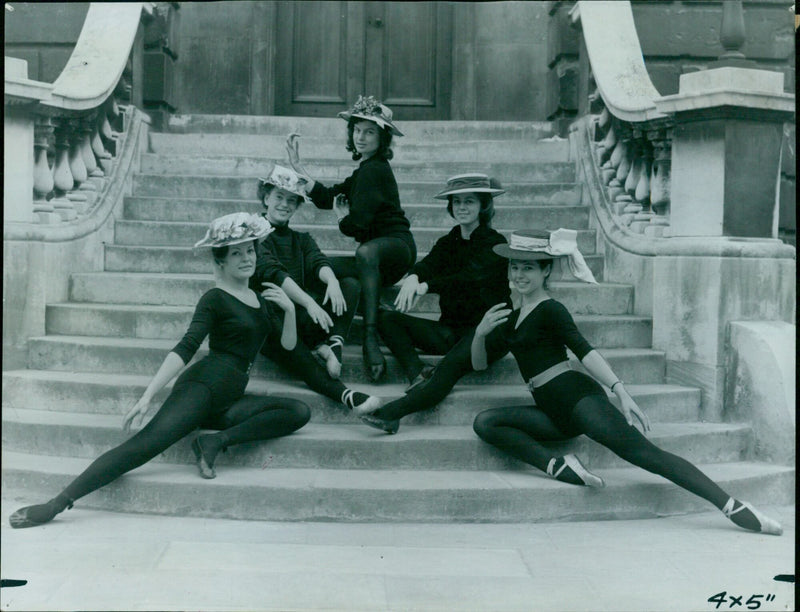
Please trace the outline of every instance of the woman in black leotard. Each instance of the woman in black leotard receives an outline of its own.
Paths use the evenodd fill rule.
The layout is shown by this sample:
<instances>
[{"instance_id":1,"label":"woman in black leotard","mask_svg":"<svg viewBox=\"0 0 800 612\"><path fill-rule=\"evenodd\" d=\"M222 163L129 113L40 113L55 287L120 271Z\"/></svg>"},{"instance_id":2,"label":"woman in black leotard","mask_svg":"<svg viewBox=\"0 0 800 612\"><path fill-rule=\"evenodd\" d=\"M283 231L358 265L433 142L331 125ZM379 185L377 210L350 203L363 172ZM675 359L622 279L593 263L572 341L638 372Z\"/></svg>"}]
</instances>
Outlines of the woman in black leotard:
<instances>
[{"instance_id":1,"label":"woman in black leotard","mask_svg":"<svg viewBox=\"0 0 800 612\"><path fill-rule=\"evenodd\" d=\"M575 455L555 456L539 442L565 440L584 433L627 461L665 478L712 503L737 525L750 530L779 535L782 531L778 523L764 516L749 504L732 498L691 463L654 445L634 425L634 417L646 432L650 428L648 420L606 362L581 335L565 307L547 294L547 282L555 257L570 253L570 257L582 261L566 230L552 232L513 232L509 245L497 245L495 252L509 259L508 271L509 279L521 296L521 308L513 311L500 303L489 309L476 329L471 348L473 368L479 370L486 368L486 340L504 344L511 350L535 400L536 406L489 409L478 414L474 422L474 430L481 439L561 481L577 485L604 487L603 480L586 469ZM571 370L565 348L569 348L593 377ZM610 403L604 390L595 379L610 387L620 401L619 411Z\"/></svg>"},{"instance_id":2,"label":"woman in black leotard","mask_svg":"<svg viewBox=\"0 0 800 612\"><path fill-rule=\"evenodd\" d=\"M294 169L308 179L307 190L315 205L322 209L333 209L337 217L340 231L360 243L353 257L330 257L332 268L339 279L351 277L359 280L361 286L364 327L362 348L364 363L372 380L377 381L383 377L386 366L378 341L377 322L380 288L396 283L416 261L416 246L410 230L410 224L400 204L397 184L389 162L392 157L391 144L392 136L403 136L393 124L391 110L371 97L365 98L360 96L353 108L339 114L347 123L348 139L346 149L352 153L353 160L361 160L359 167L344 182L329 188L314 181L300 165L298 134L290 134L286 145L290 162Z\"/></svg>"},{"instance_id":3,"label":"woman in black leotard","mask_svg":"<svg viewBox=\"0 0 800 612\"><path fill-rule=\"evenodd\" d=\"M279 287L272 285L259 295L249 289L247 283L255 268L255 246L271 229L259 215L237 213L213 220L205 238L195 247L211 247L215 264L216 285L200 298L188 331L166 358L140 399L123 418L123 428L127 431L148 412L153 396L178 374L191 359L205 337L209 336L209 355L182 371L169 396L152 420L126 442L102 455L57 496L46 503L22 508L9 517L12 527L30 527L46 523L78 499L148 461L197 428L219 429L217 433L199 436L191 443L201 475L207 479L215 476L213 464L217 453L228 446L287 435L305 425L310 417L310 410L304 403L290 398L244 396L250 368L264 339L280 330L282 347L290 349L297 343L293 303ZM270 304L276 304L283 312L283 323L278 319Z\"/></svg>"}]
</instances>

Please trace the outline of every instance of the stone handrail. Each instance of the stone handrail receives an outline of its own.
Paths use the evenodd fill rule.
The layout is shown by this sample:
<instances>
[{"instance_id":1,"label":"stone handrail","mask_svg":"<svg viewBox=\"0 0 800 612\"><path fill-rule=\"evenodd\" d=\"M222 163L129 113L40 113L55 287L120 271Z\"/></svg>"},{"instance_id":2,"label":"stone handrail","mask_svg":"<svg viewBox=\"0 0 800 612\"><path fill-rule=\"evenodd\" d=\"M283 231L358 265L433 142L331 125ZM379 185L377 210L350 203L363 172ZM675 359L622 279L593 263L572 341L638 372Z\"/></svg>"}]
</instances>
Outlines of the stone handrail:
<instances>
[{"instance_id":1,"label":"stone handrail","mask_svg":"<svg viewBox=\"0 0 800 612\"><path fill-rule=\"evenodd\" d=\"M670 203L671 130L673 123L671 118L657 110L655 100L661 96L652 83L646 69L629 2L611 1L578 1L570 13L573 22L580 22L590 74L589 110L594 113L592 125L596 164L600 166L601 180L607 188L607 196L604 201L622 234L662 237L669 225Z\"/></svg>"},{"instance_id":2,"label":"stone handrail","mask_svg":"<svg viewBox=\"0 0 800 612\"><path fill-rule=\"evenodd\" d=\"M146 117L126 110L124 103L131 99L132 54L140 21L153 13L153 2L135 3L91 3L75 48L64 69L53 84L28 79L26 63L6 57L4 101L6 112L6 150L10 145L8 135L11 123L17 153L32 145L33 155L19 155L15 172L7 173L4 188L4 239L63 240L80 236L97 228L99 220L91 218L96 214L118 163L122 133L135 116L137 128Z\"/></svg>"}]
</instances>

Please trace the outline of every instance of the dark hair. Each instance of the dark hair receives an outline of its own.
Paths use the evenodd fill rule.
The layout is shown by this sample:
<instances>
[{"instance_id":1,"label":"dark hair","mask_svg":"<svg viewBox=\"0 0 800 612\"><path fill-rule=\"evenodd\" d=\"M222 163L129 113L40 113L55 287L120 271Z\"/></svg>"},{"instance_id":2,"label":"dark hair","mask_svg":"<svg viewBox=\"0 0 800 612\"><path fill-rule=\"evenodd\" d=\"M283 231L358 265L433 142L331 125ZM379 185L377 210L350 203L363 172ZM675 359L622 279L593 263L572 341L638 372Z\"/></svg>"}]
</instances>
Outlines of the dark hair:
<instances>
[{"instance_id":1,"label":"dark hair","mask_svg":"<svg viewBox=\"0 0 800 612\"><path fill-rule=\"evenodd\" d=\"M214 260L216 264L221 264L227 255L229 251L229 245L224 245L226 246L212 247L211 251Z\"/></svg>"},{"instance_id":2,"label":"dark hair","mask_svg":"<svg viewBox=\"0 0 800 612\"><path fill-rule=\"evenodd\" d=\"M543 284L543 289L548 289L548 284L549 278L552 273L554 259L550 258L537 260L536 261L543 272L547 266L550 266L550 269L547 273L544 279Z\"/></svg>"},{"instance_id":3,"label":"dark hair","mask_svg":"<svg viewBox=\"0 0 800 612\"><path fill-rule=\"evenodd\" d=\"M258 201L263 205L265 200L273 190L275 187L273 184L262 181L259 181L257 193Z\"/></svg>"},{"instance_id":4,"label":"dark hair","mask_svg":"<svg viewBox=\"0 0 800 612\"><path fill-rule=\"evenodd\" d=\"M491 193L481 192L470 192L478 197L480 204L480 208L478 220L480 225L491 227L491 221L495 213L493 203L493 196ZM453 194L447 196L448 203L447 206L447 211L454 219L453 208Z\"/></svg>"},{"instance_id":5,"label":"dark hair","mask_svg":"<svg viewBox=\"0 0 800 612\"><path fill-rule=\"evenodd\" d=\"M391 148L392 134L388 127L381 127L373 121L378 129L379 135L379 145L375 155L387 161L392 159L393 155ZM358 117L352 117L348 120L347 129L347 139L346 150L352 153L352 159L358 161L363 155L357 152L354 144L353 133L355 124L364 121L370 121L369 119L365 119Z\"/></svg>"},{"instance_id":6,"label":"dark hair","mask_svg":"<svg viewBox=\"0 0 800 612\"><path fill-rule=\"evenodd\" d=\"M224 260L227 256L232 245L225 245L211 248L212 256L216 264L222 264ZM254 238L253 243L254 248L257 248L257 242ZM247 244L246 243L238 243L241 244Z\"/></svg>"}]
</instances>

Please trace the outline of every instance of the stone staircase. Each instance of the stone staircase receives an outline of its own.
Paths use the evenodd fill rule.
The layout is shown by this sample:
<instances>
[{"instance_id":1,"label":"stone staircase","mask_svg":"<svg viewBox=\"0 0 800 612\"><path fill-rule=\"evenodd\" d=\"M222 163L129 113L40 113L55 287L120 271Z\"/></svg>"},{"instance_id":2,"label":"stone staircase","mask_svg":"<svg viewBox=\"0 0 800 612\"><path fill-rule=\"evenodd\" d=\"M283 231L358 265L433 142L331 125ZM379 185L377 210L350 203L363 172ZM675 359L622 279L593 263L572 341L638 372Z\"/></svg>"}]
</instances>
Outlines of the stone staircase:
<instances>
[{"instance_id":1,"label":"stone staircase","mask_svg":"<svg viewBox=\"0 0 800 612\"><path fill-rule=\"evenodd\" d=\"M106 246L103 272L72 274L69 302L48 305L45 336L30 340L28 370L3 372L3 494L26 501L44 499L58 491L96 456L123 440L120 417L135 401L188 324L197 298L213 284L206 258L193 255L190 248L212 217L236 211L258 211L255 181L270 160L284 160L283 140L290 131L302 132L301 150L310 173L328 184L347 177L354 167L343 148L344 125L340 120L261 117L184 116L172 120L169 133L151 134L150 152L144 155L112 244ZM196 475L188 437L148 464L78 502L84 507L181 515L276 520L399 521L537 521L644 517L708 509L708 504L625 462L584 437L555 447L557 452L576 451L609 485L601 491L563 485L489 447L475 436L470 425L476 413L488 407L529 403L530 398L510 355L485 372L470 374L437 409L406 418L397 436L386 436L357 422L338 405L314 393L261 360L253 367L251 392L300 397L312 407L312 423L288 438L234 447L218 458L218 479L204 482ZM480 170L498 177L509 191L498 199L494 227L504 232L523 227L578 228L579 244L598 280L604 269L566 141L555 139L550 125L479 122L405 122L392 163L421 256L453 225L442 202L432 198L451 174ZM733 493L756 503L791 503L794 498L794 468L755 463L753 433L747 424L700 422L700 390L665 384L665 355L652 349L651 320L633 314L633 287L601 282L598 286L554 281L551 293L569 307L587 338L602 352L653 422L653 441L693 461ZM369 385L361 364L357 319L344 359L343 379L355 388L388 398L402 395L406 382L391 356L386 385ZM293 220L294 228L311 231L329 254L351 254L356 243L338 232L331 213L303 205ZM436 317L437 298L425 295L417 307L422 316Z\"/></svg>"}]
</instances>

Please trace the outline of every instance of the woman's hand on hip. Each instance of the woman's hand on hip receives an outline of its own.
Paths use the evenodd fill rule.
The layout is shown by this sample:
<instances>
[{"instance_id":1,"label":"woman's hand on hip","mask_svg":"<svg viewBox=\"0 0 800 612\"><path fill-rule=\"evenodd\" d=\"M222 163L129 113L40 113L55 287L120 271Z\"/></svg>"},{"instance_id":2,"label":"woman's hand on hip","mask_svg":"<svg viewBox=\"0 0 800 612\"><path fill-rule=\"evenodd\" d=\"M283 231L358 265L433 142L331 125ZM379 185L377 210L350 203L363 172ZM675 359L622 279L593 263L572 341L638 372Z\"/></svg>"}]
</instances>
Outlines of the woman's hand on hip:
<instances>
[{"instance_id":1,"label":"woman's hand on hip","mask_svg":"<svg viewBox=\"0 0 800 612\"><path fill-rule=\"evenodd\" d=\"M496 328L508 321L508 318L512 311L508 308L506 303L500 303L489 308L476 328L475 332L475 336L486 336Z\"/></svg>"}]
</instances>

